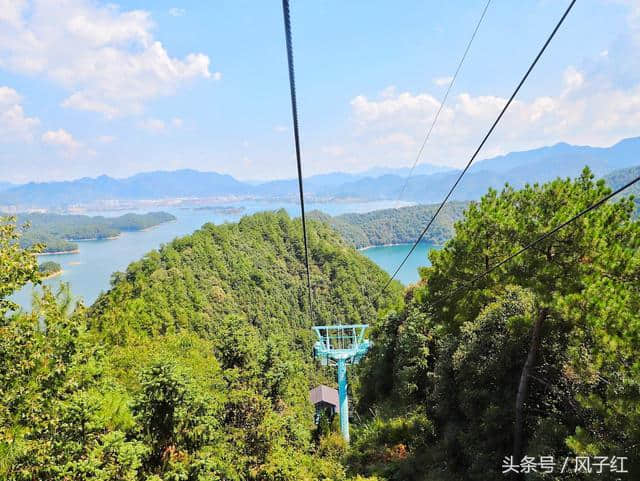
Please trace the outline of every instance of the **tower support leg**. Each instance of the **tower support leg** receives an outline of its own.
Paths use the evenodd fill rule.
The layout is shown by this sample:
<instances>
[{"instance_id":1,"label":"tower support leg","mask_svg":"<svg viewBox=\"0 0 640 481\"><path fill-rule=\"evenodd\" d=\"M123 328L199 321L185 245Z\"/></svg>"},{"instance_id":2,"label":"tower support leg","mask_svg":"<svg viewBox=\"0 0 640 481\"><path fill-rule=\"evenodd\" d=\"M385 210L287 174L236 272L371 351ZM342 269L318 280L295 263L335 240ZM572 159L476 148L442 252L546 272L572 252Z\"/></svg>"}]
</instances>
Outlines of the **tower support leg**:
<instances>
[{"instance_id":1,"label":"tower support leg","mask_svg":"<svg viewBox=\"0 0 640 481\"><path fill-rule=\"evenodd\" d=\"M346 442L349 443L349 414L347 390L347 374L346 359L339 359L337 363L338 389L339 393L339 403L340 425L342 435Z\"/></svg>"}]
</instances>

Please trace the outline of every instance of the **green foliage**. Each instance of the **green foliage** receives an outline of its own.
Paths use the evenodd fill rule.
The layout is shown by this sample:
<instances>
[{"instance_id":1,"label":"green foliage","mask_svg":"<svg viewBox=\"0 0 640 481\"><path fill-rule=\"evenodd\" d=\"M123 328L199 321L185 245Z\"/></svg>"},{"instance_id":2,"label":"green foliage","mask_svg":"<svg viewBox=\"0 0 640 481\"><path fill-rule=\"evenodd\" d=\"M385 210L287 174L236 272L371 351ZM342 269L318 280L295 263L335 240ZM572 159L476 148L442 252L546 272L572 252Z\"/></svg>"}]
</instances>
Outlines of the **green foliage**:
<instances>
[{"instance_id":1,"label":"green foliage","mask_svg":"<svg viewBox=\"0 0 640 481\"><path fill-rule=\"evenodd\" d=\"M283 339L298 339L288 347L298 350L310 348L312 337L304 278L303 249L300 224L290 220L284 211L276 213L263 213L244 218L237 224L207 225L190 236L178 239L129 266L126 273L115 275L112 289L97 300L91 310L92 323L105 334L121 340L124 328L152 335L189 329L208 337L216 337L218 326L211 319L221 320L228 316L238 316L257 328L263 336L287 330ZM309 230L311 278L315 301L314 314L317 322L330 324L344 319L354 323L368 322L377 315L372 301L387 276L381 269L349 247L327 226L313 223ZM394 285L396 295L400 286Z\"/></svg>"},{"instance_id":2,"label":"green foliage","mask_svg":"<svg viewBox=\"0 0 640 481\"><path fill-rule=\"evenodd\" d=\"M427 223L431 220L436 211L437 205L418 205L393 209L386 209L360 214L350 213L332 217L317 211L311 212L310 217L326 222L340 233L345 240L357 248L390 244L413 243ZM453 202L446 205L435 220L424 239L427 243L442 244L453 236L453 224L462 217L466 202Z\"/></svg>"},{"instance_id":3,"label":"green foliage","mask_svg":"<svg viewBox=\"0 0 640 481\"><path fill-rule=\"evenodd\" d=\"M430 420L421 411L418 410L401 415L384 418L377 416L355 429L353 435L352 447L349 454L348 463L353 471L370 475L380 475L389 480L395 480L414 479L419 476L423 476L429 466L424 464L424 453L429 443L434 437L434 428Z\"/></svg>"},{"instance_id":4,"label":"green foliage","mask_svg":"<svg viewBox=\"0 0 640 481\"><path fill-rule=\"evenodd\" d=\"M36 244L27 249L21 248L19 243L27 226L20 228L16 227L16 217L0 217L0 319L10 309L17 309L16 304L6 299L28 282L39 282L37 256L43 246Z\"/></svg>"},{"instance_id":5,"label":"green foliage","mask_svg":"<svg viewBox=\"0 0 640 481\"><path fill-rule=\"evenodd\" d=\"M71 253L78 250L78 244L74 242L70 242L47 232L36 228L34 229L27 230L21 240L21 245L24 249L37 244L43 246L41 252L46 254L59 253Z\"/></svg>"},{"instance_id":6,"label":"green foliage","mask_svg":"<svg viewBox=\"0 0 640 481\"><path fill-rule=\"evenodd\" d=\"M95 479L177 481L226 480L347 480L340 458L343 452L326 442L313 443L313 409L308 400L308 388L332 381L314 367L311 354L313 339L306 295L300 223L281 212L260 214L244 218L237 224L207 225L190 236L178 239L130 265L126 272L114 275L113 288L87 309L80 305L72 312L68 287L55 294L46 289L31 313L3 317L0 332L0 476L1 480L73 480ZM316 317L323 322L370 322L378 308L397 302L400 287L394 284L379 306L373 303L374 294L389 277L366 258L349 247L325 225L312 223L309 228ZM18 246L15 254L23 265L29 258Z\"/></svg>"},{"instance_id":7,"label":"green foliage","mask_svg":"<svg viewBox=\"0 0 640 481\"><path fill-rule=\"evenodd\" d=\"M58 263L51 261L47 261L42 263L38 265L38 272L42 275L46 277L57 273L61 271L61 267Z\"/></svg>"},{"instance_id":8,"label":"green foliage","mask_svg":"<svg viewBox=\"0 0 640 481\"><path fill-rule=\"evenodd\" d=\"M386 379L382 382L363 382L359 409L364 415L376 406L393 406L386 418L422 409L435 428L435 437L412 460L430 468L406 474L400 466L389 474L387 465L376 470L392 479L482 480L500 477L501 459L514 450L517 392L525 385L522 413L523 453L532 456L597 455L639 457L640 366L636 354L640 348L639 295L637 287L640 276L640 223L632 219L634 203L626 197L600 207L468 288L468 280L606 195L610 190L586 171L574 181L559 179L544 185L527 186L518 192L507 186L500 193L492 191L468 207L463 221L457 222L455 235L441 251L431 252L432 267L422 269L422 283L407 292L405 308L390 312L374 332L375 346L364 367L364 380ZM357 451L365 456L379 441L374 440L360 444ZM403 443L416 442L416 435L406 434ZM528 356L533 354L530 371L523 370ZM449 298L443 298L459 287L465 287ZM631 466L632 476L637 476L637 466ZM532 335L537 328L539 341ZM609 479L607 472L598 479Z\"/></svg>"}]
</instances>

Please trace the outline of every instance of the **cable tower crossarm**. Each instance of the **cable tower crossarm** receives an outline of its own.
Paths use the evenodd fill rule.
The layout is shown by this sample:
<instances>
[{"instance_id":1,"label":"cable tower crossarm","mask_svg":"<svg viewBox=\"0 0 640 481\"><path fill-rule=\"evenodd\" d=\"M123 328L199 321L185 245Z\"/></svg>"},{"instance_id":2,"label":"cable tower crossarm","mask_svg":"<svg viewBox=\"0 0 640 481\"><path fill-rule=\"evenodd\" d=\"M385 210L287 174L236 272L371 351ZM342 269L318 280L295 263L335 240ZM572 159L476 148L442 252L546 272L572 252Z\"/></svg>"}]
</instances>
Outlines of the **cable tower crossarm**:
<instances>
[{"instance_id":1,"label":"cable tower crossarm","mask_svg":"<svg viewBox=\"0 0 640 481\"><path fill-rule=\"evenodd\" d=\"M297 166L298 186L301 211L301 218L303 234L306 275L310 316L314 321L310 273L310 269L308 249L308 239L306 225L301 155L298 116L295 80L290 13L289 0L282 0L288 67L292 115L295 150Z\"/></svg>"},{"instance_id":2,"label":"cable tower crossarm","mask_svg":"<svg viewBox=\"0 0 640 481\"><path fill-rule=\"evenodd\" d=\"M416 240L407 254L389 279L385 284L376 298L376 302L386 290L400 270L414 251L450 197L493 132L534 68L570 12L575 4L577 0L572 0L538 53L495 120L477 148L465 166L428 223Z\"/></svg>"},{"instance_id":3,"label":"cable tower crossarm","mask_svg":"<svg viewBox=\"0 0 640 481\"><path fill-rule=\"evenodd\" d=\"M541 242L552 236L559 231L588 213L600 207L609 200L640 181L640 175L623 186L610 193L561 224L529 243L483 272L475 276L471 279L448 294L439 298L432 303L432 307L450 298L464 289L472 286L478 281L487 276L492 272Z\"/></svg>"},{"instance_id":4,"label":"cable tower crossarm","mask_svg":"<svg viewBox=\"0 0 640 481\"><path fill-rule=\"evenodd\" d=\"M415 158L411 168L403 184L396 201L396 207L402 198L415 169L420 159L434 129L436 125L450 93L466 58L473 42L485 17L487 11L490 5L492 0L487 0L480 17L467 44L463 54L451 79L439 106Z\"/></svg>"}]
</instances>

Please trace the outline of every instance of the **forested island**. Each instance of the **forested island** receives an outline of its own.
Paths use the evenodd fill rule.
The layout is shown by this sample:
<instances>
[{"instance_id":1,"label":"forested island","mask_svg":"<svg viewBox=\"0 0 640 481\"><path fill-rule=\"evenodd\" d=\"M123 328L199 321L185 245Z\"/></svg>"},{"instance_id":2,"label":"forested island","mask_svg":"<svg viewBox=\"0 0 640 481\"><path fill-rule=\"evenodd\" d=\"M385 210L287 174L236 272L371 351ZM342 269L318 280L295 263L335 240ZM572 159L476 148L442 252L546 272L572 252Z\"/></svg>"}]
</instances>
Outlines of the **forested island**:
<instances>
[{"instance_id":1,"label":"forested island","mask_svg":"<svg viewBox=\"0 0 640 481\"><path fill-rule=\"evenodd\" d=\"M615 457L618 463L593 477L570 474L566 479L640 479L640 367L637 354L640 350L640 222L633 217L634 202L626 196L606 203L473 283L469 280L607 195L611 189L586 170L579 178L490 192L468 205L443 249L430 252L431 266L421 270L422 281L404 290L395 282L379 297L389 276L340 237L326 222L310 221L308 226L313 308L308 303L301 222L282 211L248 216L235 223L206 226L151 252L112 278L112 287L87 308L79 304L72 312L66 291L54 293L46 288L33 313L9 314L11 293L38 277L36 256L16 243L21 233L9 219L0 222L0 455L0 478L9 480L40 479L287 481L310 480L357 481L481 481L503 479L504 456L552 457L559 471L565 459ZM314 323L370 323L371 352L349 374L352 414L351 445L345 445L334 424L315 427L307 390L321 383L335 386L335 370L315 364L311 352Z\"/></svg>"},{"instance_id":2,"label":"forested island","mask_svg":"<svg viewBox=\"0 0 640 481\"><path fill-rule=\"evenodd\" d=\"M50 278L59 275L62 271L60 264L52 261L47 261L40 264L38 268L38 272L40 273L43 279Z\"/></svg>"},{"instance_id":3,"label":"forested island","mask_svg":"<svg viewBox=\"0 0 640 481\"><path fill-rule=\"evenodd\" d=\"M78 246L74 241L107 239L116 237L121 233L127 231L137 231L156 226L162 223L175 220L174 215L164 212L153 212L144 214L136 214L130 213L115 217L76 215L70 215L43 213L17 214L16 218L19 225L28 225L20 239L21 246L26 248L36 244L44 245L43 254L62 253L72 253L77 251Z\"/></svg>"},{"instance_id":4,"label":"forested island","mask_svg":"<svg viewBox=\"0 0 640 481\"><path fill-rule=\"evenodd\" d=\"M414 242L424 227L432 218L439 205L420 205L374 211L366 213L349 213L332 217L319 211L314 211L309 214L311 218L322 220L339 232L344 239L357 248L363 248L373 246L410 243ZM425 236L424 241L438 245L443 244L453 236L454 230L454 223L463 217L464 209L468 206L468 202L451 202L444 207Z\"/></svg>"}]
</instances>

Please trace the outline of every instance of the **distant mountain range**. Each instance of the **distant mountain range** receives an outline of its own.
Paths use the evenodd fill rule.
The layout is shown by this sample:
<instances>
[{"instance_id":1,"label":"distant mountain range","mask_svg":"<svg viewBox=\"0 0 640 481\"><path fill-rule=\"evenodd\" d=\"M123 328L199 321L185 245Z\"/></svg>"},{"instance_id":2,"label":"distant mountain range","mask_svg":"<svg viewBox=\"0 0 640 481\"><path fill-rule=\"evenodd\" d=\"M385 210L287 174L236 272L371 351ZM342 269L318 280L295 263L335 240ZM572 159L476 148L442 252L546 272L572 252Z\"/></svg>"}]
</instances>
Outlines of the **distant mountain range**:
<instances>
[{"instance_id":1,"label":"distant mountain range","mask_svg":"<svg viewBox=\"0 0 640 481\"><path fill-rule=\"evenodd\" d=\"M0 208L62 208L74 205L93 204L101 202L223 197L277 199L295 199L297 195L297 179L279 180L260 183L239 181L229 175L185 169L170 172L158 171L138 174L124 179L116 179L106 176L68 181L13 185L0 182ZM461 201L476 199L490 187L500 188L507 182L518 188L526 183L543 182L556 177L576 177L587 164L599 178L618 169L640 165L640 137L623 140L607 148L569 145L565 143L521 152L516 152L480 161L473 165L453 195L453 199ZM305 179L305 193L310 199L319 200L345 199L372 200L397 199L410 168L394 168L375 167L360 173L332 173L313 176ZM459 174L459 170L428 164L421 164L416 167L403 195L403 200L424 203L438 202L442 199Z\"/></svg>"}]
</instances>

